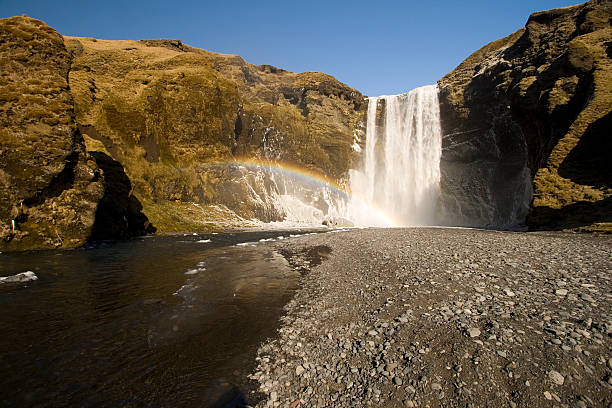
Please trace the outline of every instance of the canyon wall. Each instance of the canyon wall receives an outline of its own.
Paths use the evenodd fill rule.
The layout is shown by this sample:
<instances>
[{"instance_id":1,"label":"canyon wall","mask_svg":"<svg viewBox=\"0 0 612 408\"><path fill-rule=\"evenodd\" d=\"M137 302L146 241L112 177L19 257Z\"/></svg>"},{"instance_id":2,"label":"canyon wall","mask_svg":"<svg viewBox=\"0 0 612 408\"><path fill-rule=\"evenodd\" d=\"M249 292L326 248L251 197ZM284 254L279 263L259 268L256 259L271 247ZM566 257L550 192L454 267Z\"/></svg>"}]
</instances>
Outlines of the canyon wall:
<instances>
[{"instance_id":1,"label":"canyon wall","mask_svg":"<svg viewBox=\"0 0 612 408\"><path fill-rule=\"evenodd\" d=\"M525 224L532 229L596 227L612 222L612 169L610 160L612 126L612 2L599 0L575 6L531 14L525 27L510 36L487 45L473 54L454 70L439 81L443 142L441 177L446 222L460 225L494 227L517 227Z\"/></svg>"}]
</instances>

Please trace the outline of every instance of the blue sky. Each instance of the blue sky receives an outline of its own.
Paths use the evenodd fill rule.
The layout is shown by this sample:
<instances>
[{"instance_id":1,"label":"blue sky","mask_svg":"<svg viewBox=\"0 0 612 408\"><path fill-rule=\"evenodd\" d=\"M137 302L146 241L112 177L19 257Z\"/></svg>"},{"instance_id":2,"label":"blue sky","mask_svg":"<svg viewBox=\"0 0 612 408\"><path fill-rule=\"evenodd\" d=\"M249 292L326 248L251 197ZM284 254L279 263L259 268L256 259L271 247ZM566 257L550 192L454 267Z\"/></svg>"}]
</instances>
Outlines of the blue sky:
<instances>
[{"instance_id":1,"label":"blue sky","mask_svg":"<svg viewBox=\"0 0 612 408\"><path fill-rule=\"evenodd\" d=\"M0 17L25 14L42 20L65 35L115 39L177 38L190 45L216 52L238 54L252 64L268 64L296 72L323 71L367 95L396 94L424 85L434 83L474 51L489 42L505 36L524 26L531 12L577 4L577 1L555 0L474 0L467 2L434 0L418 1L342 1L326 0L297 1L233 0L204 1L110 0L106 1L0 0Z\"/></svg>"}]
</instances>

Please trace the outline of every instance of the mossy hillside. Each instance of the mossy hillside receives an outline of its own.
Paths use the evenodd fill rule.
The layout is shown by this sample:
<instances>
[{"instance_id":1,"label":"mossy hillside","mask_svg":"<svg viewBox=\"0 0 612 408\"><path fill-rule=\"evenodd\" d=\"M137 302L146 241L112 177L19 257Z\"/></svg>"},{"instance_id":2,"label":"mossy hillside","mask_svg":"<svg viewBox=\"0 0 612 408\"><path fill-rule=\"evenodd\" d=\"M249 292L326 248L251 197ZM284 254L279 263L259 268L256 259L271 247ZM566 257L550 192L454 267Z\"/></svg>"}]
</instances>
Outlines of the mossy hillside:
<instances>
[{"instance_id":1,"label":"mossy hillside","mask_svg":"<svg viewBox=\"0 0 612 408\"><path fill-rule=\"evenodd\" d=\"M612 70L612 63L607 55L612 37L612 27L611 27L581 36L571 41L568 45L567 61L576 70L584 71L592 83L588 102L580 112L567 131L554 147L547 159L547 169L558 169L562 162L576 146L580 139L587 131L588 126L593 124L607 116L612 112ZM566 98L561 103L551 104L553 110L568 103ZM551 90L551 94L564 92L556 87Z\"/></svg>"},{"instance_id":2,"label":"mossy hillside","mask_svg":"<svg viewBox=\"0 0 612 408\"><path fill-rule=\"evenodd\" d=\"M544 167L539 169L534 178L534 195L532 219L535 223L547 215L541 209L549 209L560 210L577 202L588 203L604 202L612 196L612 164L608 162L596 169L597 174L588 174L585 180L583 167L589 169L589 163L568 161L569 154L579 145L583 138L589 137L589 127L612 116L612 64L607 54L607 44L612 38L612 28L607 28L575 38L569 43L568 62L578 70L585 71L592 81L592 91L587 104L552 150ZM594 160L610 151L611 143L609 139L612 129L608 125L599 132L607 132L607 136L602 134L595 136L602 139L595 148L586 159ZM603 222L598 229L604 229L605 225L612 225L612 206L606 205L598 210L598 220ZM556 217L551 221L560 226L564 226L564 222ZM571 214L576 218L582 214ZM598 182L599 177L603 178L603 182ZM579 180L573 180L575 174Z\"/></svg>"},{"instance_id":3,"label":"mossy hillside","mask_svg":"<svg viewBox=\"0 0 612 408\"><path fill-rule=\"evenodd\" d=\"M529 19L525 28L476 52L456 69L439 81L443 127L448 140L456 139L463 144L488 146L492 148L479 148L480 156L470 158L473 162L461 162L457 155L450 156L443 151L443 163L454 169L460 166L468 176L464 190L469 191L469 177L476 162L482 161L500 167L494 174L504 173L509 187L514 176L507 171L508 163L524 164L531 173L533 198L526 221L531 228L558 228L588 226L612 221L612 209L609 204L612 178L609 160L602 159L610 147L611 75L610 55L612 7L609 2L593 0L581 5L534 13ZM512 200L513 189L499 189L500 177L483 181L492 185L491 190L499 192L501 200ZM524 148L526 155L518 154ZM449 183L442 180L443 187Z\"/></svg>"},{"instance_id":4,"label":"mossy hillside","mask_svg":"<svg viewBox=\"0 0 612 408\"><path fill-rule=\"evenodd\" d=\"M25 16L0 20L0 131L0 250L15 250L37 248L67 248L83 245L94 223L97 203L104 193L99 171L94 161L86 153L73 120L73 104L67 80L71 60L60 35L42 22Z\"/></svg>"},{"instance_id":5,"label":"mossy hillside","mask_svg":"<svg viewBox=\"0 0 612 408\"><path fill-rule=\"evenodd\" d=\"M83 132L102 143L107 151L123 164L139 196L151 203L173 201L225 205L245 217L266 212L266 208L245 208L242 197L231 197L221 192L226 181L218 176L214 163L253 158L293 163L336 180L345 177L355 157L351 149L354 130L362 126L365 116L365 106L362 95L327 75L319 73L296 74L268 66L252 66L237 56L217 54L187 46L177 40L111 41L66 37L66 43L73 56L70 80L78 122Z\"/></svg>"},{"instance_id":6,"label":"mossy hillside","mask_svg":"<svg viewBox=\"0 0 612 408\"><path fill-rule=\"evenodd\" d=\"M530 221L535 224L551 224L556 227L578 226L595 222L599 229L606 229L605 225L612 225L612 205L606 204L612 196L612 165L609 161L585 176L584 172L590 168L590 161L600 161L600 157L610 152L610 118L612 112L612 63L609 53L612 31L610 20L612 16L612 6L602 7L591 1L591 6L587 5L582 13L583 21L579 28L583 33L570 41L564 54L567 70L590 85L586 102L576 114L566 132L562 133L543 166L538 169L534 178L534 198ZM578 149L580 143L596 137L597 143L589 145L587 155L580 161L570 161L570 154ZM563 209L577 203L583 204L592 203L592 216L583 212L570 211L567 219L563 219ZM560 104L549 96L549 110L552 114L571 103L571 99L562 99ZM566 93L554 86L550 94ZM605 121L609 123L592 132L593 127ZM549 216L550 210L557 210L556 214ZM586 217L587 222L579 222Z\"/></svg>"}]
</instances>

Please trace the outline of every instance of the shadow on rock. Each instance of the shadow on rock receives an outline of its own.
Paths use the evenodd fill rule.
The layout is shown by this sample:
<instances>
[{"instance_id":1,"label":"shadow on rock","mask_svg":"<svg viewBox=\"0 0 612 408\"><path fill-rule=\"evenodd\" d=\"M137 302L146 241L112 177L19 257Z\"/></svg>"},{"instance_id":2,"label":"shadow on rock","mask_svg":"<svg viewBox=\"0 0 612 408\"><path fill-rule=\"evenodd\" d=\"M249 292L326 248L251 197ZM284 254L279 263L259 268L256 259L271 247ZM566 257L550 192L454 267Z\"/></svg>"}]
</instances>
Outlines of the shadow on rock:
<instances>
[{"instance_id":1,"label":"shadow on rock","mask_svg":"<svg viewBox=\"0 0 612 408\"><path fill-rule=\"evenodd\" d=\"M156 229L142 211L143 207L139 200L133 195L131 183L121 164L103 152L94 151L90 153L103 173L105 192L103 197L98 206L90 240L124 239L154 233Z\"/></svg>"},{"instance_id":2,"label":"shadow on rock","mask_svg":"<svg viewBox=\"0 0 612 408\"><path fill-rule=\"evenodd\" d=\"M609 114L591 124L580 139L578 143L566 157L559 167L559 175L582 185L588 185L600 188L609 188L612 182L612 162L607 154L602 152L612 152L612 138L609 136L612 129L612 113Z\"/></svg>"},{"instance_id":3,"label":"shadow on rock","mask_svg":"<svg viewBox=\"0 0 612 408\"><path fill-rule=\"evenodd\" d=\"M612 222L612 196L608 198L594 202L581 201L558 209L547 207L539 207L533 209L528 219L528 224L530 224L530 230L541 230L554 229L559 230L587 226L598 223Z\"/></svg>"}]
</instances>

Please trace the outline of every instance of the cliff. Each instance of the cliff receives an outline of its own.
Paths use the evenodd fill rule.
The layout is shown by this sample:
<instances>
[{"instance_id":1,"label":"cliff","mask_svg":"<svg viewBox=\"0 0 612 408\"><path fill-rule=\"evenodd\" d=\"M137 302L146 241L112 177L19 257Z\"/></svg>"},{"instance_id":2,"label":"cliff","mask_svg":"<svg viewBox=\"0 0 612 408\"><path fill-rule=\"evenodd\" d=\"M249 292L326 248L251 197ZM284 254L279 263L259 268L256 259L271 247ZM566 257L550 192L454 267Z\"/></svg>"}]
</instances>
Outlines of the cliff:
<instances>
[{"instance_id":1,"label":"cliff","mask_svg":"<svg viewBox=\"0 0 612 408\"><path fill-rule=\"evenodd\" d=\"M525 27L510 36L487 45L473 54L454 70L439 81L443 140L441 169L442 177L443 201L448 222L474 226L516 226L525 222L531 229L587 227L596 224L612 222L612 167L610 162L612 118L612 4L608 1L593 0L581 5L531 14Z\"/></svg>"},{"instance_id":2,"label":"cliff","mask_svg":"<svg viewBox=\"0 0 612 408\"><path fill-rule=\"evenodd\" d=\"M124 174L121 167L107 171L110 161L98 164L99 159L87 153L74 119L74 106L68 83L71 60L61 35L40 21L26 17L15 17L0 20L0 173L0 250L18 250L36 248L70 248L83 245L90 237L107 238L122 238L153 230L145 216L141 213L132 196L129 180L112 176Z\"/></svg>"},{"instance_id":3,"label":"cliff","mask_svg":"<svg viewBox=\"0 0 612 408\"><path fill-rule=\"evenodd\" d=\"M23 17L17 17L0 21L0 58L2 67L0 77L0 203L0 250L33 248L74 247L84 243L93 226L98 202L105 193L99 168L85 150L73 119L73 105L67 81L70 64L70 57L59 34L39 21Z\"/></svg>"},{"instance_id":4,"label":"cliff","mask_svg":"<svg viewBox=\"0 0 612 408\"><path fill-rule=\"evenodd\" d=\"M367 103L361 94L325 74L312 72L297 74L266 65L250 65L238 56L217 54L188 46L177 40L113 41L66 37L65 42L73 57L69 78L71 91L75 101L76 121L88 144L88 149L102 151L122 163L152 222L163 231L198 228L246 219L269 221L281 220L285 215L268 200L273 188L265 175L242 168L236 163L246 159L289 163L337 181L345 177L352 161L354 134L365 120Z\"/></svg>"},{"instance_id":5,"label":"cliff","mask_svg":"<svg viewBox=\"0 0 612 408\"><path fill-rule=\"evenodd\" d=\"M250 65L238 56L217 54L185 45L180 40L109 41L86 38L63 37L43 23L25 16L0 20L0 250L81 246L86 240L125 238L154 231L173 231L243 225L246 220L281 221L288 210L274 201L280 190L272 174L243 164L250 161L284 163L342 185L358 157L356 143L362 145L367 102L359 92L322 73L293 73L267 65ZM592 0L582 5L535 13L522 30L483 47L439 81L443 142L441 169L442 207L446 224L513 229L525 225L532 229L563 228L604 229L612 226L612 172L610 163L612 112L612 7L609 1ZM324 212L328 203L308 191L310 203Z\"/></svg>"}]
</instances>

